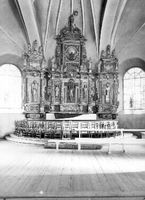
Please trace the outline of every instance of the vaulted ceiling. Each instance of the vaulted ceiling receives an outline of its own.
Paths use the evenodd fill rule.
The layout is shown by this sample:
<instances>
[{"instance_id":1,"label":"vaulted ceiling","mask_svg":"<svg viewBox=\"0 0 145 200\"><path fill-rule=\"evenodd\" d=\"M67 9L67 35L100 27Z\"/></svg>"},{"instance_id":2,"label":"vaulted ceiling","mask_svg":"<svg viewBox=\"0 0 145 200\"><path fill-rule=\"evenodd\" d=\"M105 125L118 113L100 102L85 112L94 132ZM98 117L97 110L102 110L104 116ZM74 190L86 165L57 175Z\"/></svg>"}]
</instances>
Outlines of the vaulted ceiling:
<instances>
[{"instance_id":1,"label":"vaulted ceiling","mask_svg":"<svg viewBox=\"0 0 145 200\"><path fill-rule=\"evenodd\" d=\"M77 10L79 15L75 17L75 23L82 31L87 40L86 45L88 58L91 57L94 61L98 60L101 50L105 48L107 44L111 44L111 49L116 48L116 53L120 63L130 58L139 58L145 60L145 0L0 0L0 55L11 54L21 56L27 43L32 43L36 38L40 44L43 44L46 59L53 56L56 44L55 37L66 24L69 16L73 10Z\"/></svg>"}]
</instances>

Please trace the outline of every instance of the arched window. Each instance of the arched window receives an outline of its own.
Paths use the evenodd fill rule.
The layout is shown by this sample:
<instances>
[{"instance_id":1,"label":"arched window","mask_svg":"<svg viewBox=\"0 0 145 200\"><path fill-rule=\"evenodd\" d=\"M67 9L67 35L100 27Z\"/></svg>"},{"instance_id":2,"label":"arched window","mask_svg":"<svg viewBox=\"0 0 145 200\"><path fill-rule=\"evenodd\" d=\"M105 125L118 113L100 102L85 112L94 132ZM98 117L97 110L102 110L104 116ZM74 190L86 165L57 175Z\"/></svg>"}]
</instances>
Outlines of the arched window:
<instances>
[{"instance_id":1,"label":"arched window","mask_svg":"<svg viewBox=\"0 0 145 200\"><path fill-rule=\"evenodd\" d=\"M137 67L133 67L126 72L124 76L124 109L142 110L144 109L145 111L145 73L142 69Z\"/></svg>"},{"instance_id":2,"label":"arched window","mask_svg":"<svg viewBox=\"0 0 145 200\"><path fill-rule=\"evenodd\" d=\"M21 78L21 74L18 68L15 66L11 64L5 64L1 66L0 67L0 112L20 112L21 110L22 104L21 87L22 82Z\"/></svg>"}]
</instances>

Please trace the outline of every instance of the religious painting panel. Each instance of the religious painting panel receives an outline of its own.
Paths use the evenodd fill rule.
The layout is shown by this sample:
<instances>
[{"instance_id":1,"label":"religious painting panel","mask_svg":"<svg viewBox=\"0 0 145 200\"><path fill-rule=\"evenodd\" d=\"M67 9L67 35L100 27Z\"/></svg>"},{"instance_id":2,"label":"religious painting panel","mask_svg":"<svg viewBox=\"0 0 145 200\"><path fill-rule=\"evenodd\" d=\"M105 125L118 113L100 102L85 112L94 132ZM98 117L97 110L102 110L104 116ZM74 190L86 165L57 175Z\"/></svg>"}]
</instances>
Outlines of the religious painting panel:
<instances>
[{"instance_id":1,"label":"religious painting panel","mask_svg":"<svg viewBox=\"0 0 145 200\"><path fill-rule=\"evenodd\" d=\"M73 79L70 79L64 82L64 103L71 104L73 104L78 103L79 95L79 83L77 82Z\"/></svg>"},{"instance_id":2,"label":"religious painting panel","mask_svg":"<svg viewBox=\"0 0 145 200\"><path fill-rule=\"evenodd\" d=\"M63 58L63 62L64 60L63 64L65 65L67 63L74 62L79 63L80 61L80 45L73 43L64 43L63 46L63 53L64 51Z\"/></svg>"}]
</instances>

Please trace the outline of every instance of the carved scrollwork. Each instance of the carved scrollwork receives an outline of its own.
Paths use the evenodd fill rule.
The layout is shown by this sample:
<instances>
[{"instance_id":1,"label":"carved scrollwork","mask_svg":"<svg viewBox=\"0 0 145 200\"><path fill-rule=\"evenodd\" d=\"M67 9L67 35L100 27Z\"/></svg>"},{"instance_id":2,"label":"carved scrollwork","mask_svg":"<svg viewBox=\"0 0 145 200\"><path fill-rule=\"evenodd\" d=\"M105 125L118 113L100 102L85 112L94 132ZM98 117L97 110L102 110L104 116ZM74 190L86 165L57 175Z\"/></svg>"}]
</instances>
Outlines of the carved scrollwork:
<instances>
[{"instance_id":1,"label":"carved scrollwork","mask_svg":"<svg viewBox=\"0 0 145 200\"><path fill-rule=\"evenodd\" d=\"M32 45L29 43L26 50L25 51L23 55L25 68L31 70L40 70L42 66L42 63L44 59L43 53L43 49L42 46L38 46L38 43L36 39L35 41L33 41Z\"/></svg>"}]
</instances>

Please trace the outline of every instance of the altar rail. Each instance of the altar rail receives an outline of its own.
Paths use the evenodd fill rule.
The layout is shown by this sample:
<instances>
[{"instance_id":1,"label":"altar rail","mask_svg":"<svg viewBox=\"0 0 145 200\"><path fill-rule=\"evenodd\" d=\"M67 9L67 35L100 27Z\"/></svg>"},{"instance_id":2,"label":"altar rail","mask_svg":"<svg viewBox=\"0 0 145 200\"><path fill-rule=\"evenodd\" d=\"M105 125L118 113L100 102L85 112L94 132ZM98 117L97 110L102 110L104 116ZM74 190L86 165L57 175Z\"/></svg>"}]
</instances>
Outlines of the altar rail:
<instances>
[{"instance_id":1,"label":"altar rail","mask_svg":"<svg viewBox=\"0 0 145 200\"><path fill-rule=\"evenodd\" d=\"M114 144L121 145L122 149L122 152L125 152L125 146L124 148L125 143L124 140L123 129L119 129L117 130L121 132L120 136L116 136L107 138L75 138L75 140L71 140L63 139L64 140L56 139L50 139L45 143L44 147L48 147L51 143L51 145L54 144L55 144L57 152L59 149L60 144L68 144L74 146L78 146L77 150L78 149L79 150L83 149L81 148L83 144L88 145L107 145L108 147L107 153L110 154L111 152L111 146Z\"/></svg>"},{"instance_id":2,"label":"altar rail","mask_svg":"<svg viewBox=\"0 0 145 200\"><path fill-rule=\"evenodd\" d=\"M65 137L63 138L71 137L69 138L76 137L81 137L85 136L94 137L98 137L109 136L109 135L114 133L116 134L120 132L118 129L118 122L114 120L106 121L89 121L85 120L81 121L58 120L53 121L49 120L41 121L34 120L32 121L26 120L22 120L20 121L16 121L15 124L15 134L19 136L37 137L42 138L60 138Z\"/></svg>"}]
</instances>

